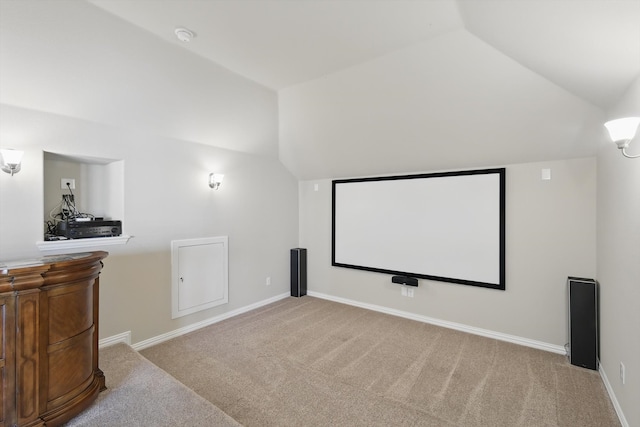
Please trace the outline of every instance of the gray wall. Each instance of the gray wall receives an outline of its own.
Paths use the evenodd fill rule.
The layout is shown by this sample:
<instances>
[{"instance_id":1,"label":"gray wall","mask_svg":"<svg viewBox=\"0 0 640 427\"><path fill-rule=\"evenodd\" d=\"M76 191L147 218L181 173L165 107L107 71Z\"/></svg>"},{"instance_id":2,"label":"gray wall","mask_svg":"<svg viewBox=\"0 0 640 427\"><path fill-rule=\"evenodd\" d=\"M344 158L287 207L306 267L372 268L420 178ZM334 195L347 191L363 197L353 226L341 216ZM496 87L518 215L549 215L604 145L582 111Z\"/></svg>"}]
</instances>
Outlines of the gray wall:
<instances>
[{"instance_id":1,"label":"gray wall","mask_svg":"<svg viewBox=\"0 0 640 427\"><path fill-rule=\"evenodd\" d=\"M594 157L572 160L510 165L506 165L506 249L506 291L501 291L426 280L421 280L413 298L402 297L399 286L391 283L389 275L335 267L331 266L331 180L305 181L300 183L300 245L308 249L309 290L356 301L525 338L563 347L567 340L567 315L566 282L567 276L595 277L595 236L596 170ZM543 167L551 169L552 180L547 181L540 180Z\"/></svg>"},{"instance_id":2,"label":"gray wall","mask_svg":"<svg viewBox=\"0 0 640 427\"><path fill-rule=\"evenodd\" d=\"M3 106L0 115L0 125L6 134L28 129L30 133L29 141L13 147L25 150L22 171L13 177L3 172L0 176L0 258L4 260L41 256L35 243L43 238L44 208L43 151L111 159L124 160L124 212L123 223L125 232L133 236L127 245L104 248L110 252L101 277L100 339L131 330L135 343L289 291L289 249L298 245L297 209L297 181L277 159L159 137L35 111ZM229 235L229 304L171 320L171 271L170 240ZM213 192L208 185L208 174L213 171L225 173L225 181L219 190ZM267 276L273 281L269 287L264 284Z\"/></svg>"},{"instance_id":3,"label":"gray wall","mask_svg":"<svg viewBox=\"0 0 640 427\"><path fill-rule=\"evenodd\" d=\"M597 205L597 277L600 284L601 363L611 386L630 426L640 426L640 329L640 159L626 159L612 143L600 150L597 159L598 174L597 189L598 198ZM640 78L638 78L625 97L610 113L611 118L640 115ZM640 154L640 136L638 134L628 150L630 154ZM622 384L619 375L620 361L626 366L626 384Z\"/></svg>"},{"instance_id":4,"label":"gray wall","mask_svg":"<svg viewBox=\"0 0 640 427\"><path fill-rule=\"evenodd\" d=\"M34 242L43 239L44 214L61 194L58 183L43 175L44 152L81 157L119 160L113 169L121 175L105 181L106 205L121 214L125 232L134 236L126 246L110 246L101 281L101 338L131 330L133 344L288 291L289 248L298 246L297 181L278 160L278 110L277 93L194 54L176 40L165 41L86 2L2 2L2 34L3 47L0 65L0 145L25 150L22 171L13 177L0 172L0 260L41 256ZM229 304L171 321L170 240L229 235ZM100 211L100 199L83 204L101 189L87 190L87 183L80 179L77 183L79 205ZM225 181L219 191L213 191L206 185L209 172L225 173ZM272 285L265 286L266 277L271 277ZM45 203L44 194L54 194Z\"/></svg>"}]
</instances>

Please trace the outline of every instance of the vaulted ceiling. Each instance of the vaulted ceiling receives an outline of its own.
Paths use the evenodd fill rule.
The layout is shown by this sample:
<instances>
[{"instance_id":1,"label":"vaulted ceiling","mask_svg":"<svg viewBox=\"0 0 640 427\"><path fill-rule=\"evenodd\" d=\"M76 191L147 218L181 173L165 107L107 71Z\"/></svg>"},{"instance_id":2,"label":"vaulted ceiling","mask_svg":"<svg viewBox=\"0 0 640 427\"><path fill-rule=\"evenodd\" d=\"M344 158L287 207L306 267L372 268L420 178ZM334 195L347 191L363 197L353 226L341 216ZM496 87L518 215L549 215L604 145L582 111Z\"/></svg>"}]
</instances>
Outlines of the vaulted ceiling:
<instances>
[{"instance_id":1,"label":"vaulted ceiling","mask_svg":"<svg viewBox=\"0 0 640 427\"><path fill-rule=\"evenodd\" d=\"M603 141L602 120L640 75L640 1L634 0L241 0L0 0L0 103L156 133L165 136L247 152L277 156L300 179L466 167L592 156ZM212 103L228 83L222 71L244 77L267 94L255 102L270 104L268 93L277 94L278 125L234 123L237 111L247 105L228 98ZM186 27L197 35L188 44L175 39L174 28ZM163 87L162 97L154 88Z\"/></svg>"},{"instance_id":2,"label":"vaulted ceiling","mask_svg":"<svg viewBox=\"0 0 640 427\"><path fill-rule=\"evenodd\" d=\"M376 0L312 1L268 0L218 1L187 0L179 1L138 0L132 1L88 0L94 4L168 41L177 43L172 29L183 25L198 35L185 48L266 86L277 90L329 74L455 30L465 29L521 64L596 106L606 108L614 102L640 73L640 0L404 0L382 1Z\"/></svg>"}]
</instances>

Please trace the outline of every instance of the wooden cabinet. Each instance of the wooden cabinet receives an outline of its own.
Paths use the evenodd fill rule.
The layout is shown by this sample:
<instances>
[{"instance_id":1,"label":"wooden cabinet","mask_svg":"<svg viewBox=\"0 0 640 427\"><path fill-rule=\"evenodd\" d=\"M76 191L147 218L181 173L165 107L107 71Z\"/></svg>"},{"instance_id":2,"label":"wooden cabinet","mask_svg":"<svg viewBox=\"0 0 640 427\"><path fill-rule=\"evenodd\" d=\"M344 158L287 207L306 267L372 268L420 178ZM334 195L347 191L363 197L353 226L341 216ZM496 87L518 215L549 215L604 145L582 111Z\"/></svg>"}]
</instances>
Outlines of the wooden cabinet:
<instances>
[{"instance_id":1,"label":"wooden cabinet","mask_svg":"<svg viewBox=\"0 0 640 427\"><path fill-rule=\"evenodd\" d=\"M107 252L98 252L44 257L36 260L0 262L0 394L2 401L0 408L0 427L19 426L54 426L62 424L89 406L105 386L104 376L98 365L98 323L99 275Z\"/></svg>"}]
</instances>

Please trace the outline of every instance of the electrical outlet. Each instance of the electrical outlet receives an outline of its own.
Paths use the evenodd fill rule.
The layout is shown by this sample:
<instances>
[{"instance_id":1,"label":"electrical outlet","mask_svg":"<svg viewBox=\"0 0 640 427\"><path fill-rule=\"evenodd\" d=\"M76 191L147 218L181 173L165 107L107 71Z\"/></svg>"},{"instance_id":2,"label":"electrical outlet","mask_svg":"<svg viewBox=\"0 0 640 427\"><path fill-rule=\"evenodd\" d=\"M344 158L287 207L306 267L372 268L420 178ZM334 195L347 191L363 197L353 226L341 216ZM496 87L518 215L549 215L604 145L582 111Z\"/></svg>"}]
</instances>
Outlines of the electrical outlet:
<instances>
[{"instance_id":1,"label":"electrical outlet","mask_svg":"<svg viewBox=\"0 0 640 427\"><path fill-rule=\"evenodd\" d=\"M61 189L67 190L68 189L75 189L75 179L69 178L62 178L61 181Z\"/></svg>"},{"instance_id":2,"label":"electrical outlet","mask_svg":"<svg viewBox=\"0 0 640 427\"><path fill-rule=\"evenodd\" d=\"M414 296L414 289L412 288L408 288L408 297L413 298Z\"/></svg>"},{"instance_id":3,"label":"electrical outlet","mask_svg":"<svg viewBox=\"0 0 640 427\"><path fill-rule=\"evenodd\" d=\"M620 364L620 378L623 385L625 384L626 369L624 364L621 361Z\"/></svg>"},{"instance_id":4,"label":"electrical outlet","mask_svg":"<svg viewBox=\"0 0 640 427\"><path fill-rule=\"evenodd\" d=\"M266 286L272 285L271 284L271 277L266 277L266 282L265 280Z\"/></svg>"}]
</instances>

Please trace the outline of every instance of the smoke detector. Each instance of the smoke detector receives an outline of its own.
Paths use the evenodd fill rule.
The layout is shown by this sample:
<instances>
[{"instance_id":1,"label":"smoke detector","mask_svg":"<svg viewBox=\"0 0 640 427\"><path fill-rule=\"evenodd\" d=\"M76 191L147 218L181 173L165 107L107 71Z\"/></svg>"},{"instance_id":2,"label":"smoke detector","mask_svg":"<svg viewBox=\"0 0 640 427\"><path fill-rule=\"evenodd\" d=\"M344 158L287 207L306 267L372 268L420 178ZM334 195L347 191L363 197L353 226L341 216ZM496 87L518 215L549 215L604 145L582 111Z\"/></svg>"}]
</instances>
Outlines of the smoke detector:
<instances>
[{"instance_id":1,"label":"smoke detector","mask_svg":"<svg viewBox=\"0 0 640 427\"><path fill-rule=\"evenodd\" d=\"M175 34L178 39L182 42L190 42L192 38L196 37L195 36L195 33L188 29L183 27L177 27L174 31Z\"/></svg>"}]
</instances>

